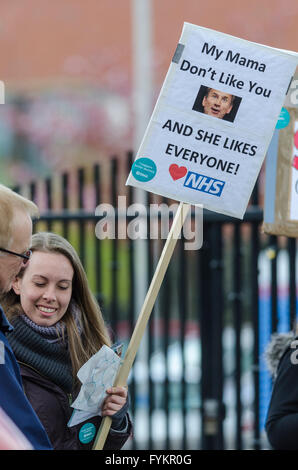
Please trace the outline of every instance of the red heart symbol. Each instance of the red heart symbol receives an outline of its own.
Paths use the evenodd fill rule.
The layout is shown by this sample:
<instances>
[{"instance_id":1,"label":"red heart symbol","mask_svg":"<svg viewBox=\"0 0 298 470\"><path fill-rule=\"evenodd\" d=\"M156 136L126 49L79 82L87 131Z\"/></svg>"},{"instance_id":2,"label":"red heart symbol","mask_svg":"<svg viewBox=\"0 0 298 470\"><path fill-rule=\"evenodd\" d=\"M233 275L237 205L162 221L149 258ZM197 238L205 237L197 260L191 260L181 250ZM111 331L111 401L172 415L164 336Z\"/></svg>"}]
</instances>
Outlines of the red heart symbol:
<instances>
[{"instance_id":1,"label":"red heart symbol","mask_svg":"<svg viewBox=\"0 0 298 470\"><path fill-rule=\"evenodd\" d=\"M169 171L174 181L181 178L186 175L187 171L187 168L183 166L181 167L180 168L177 164L173 164L169 166Z\"/></svg>"},{"instance_id":2,"label":"red heart symbol","mask_svg":"<svg viewBox=\"0 0 298 470\"><path fill-rule=\"evenodd\" d=\"M298 170L298 156L295 156L292 163L293 167Z\"/></svg>"}]
</instances>

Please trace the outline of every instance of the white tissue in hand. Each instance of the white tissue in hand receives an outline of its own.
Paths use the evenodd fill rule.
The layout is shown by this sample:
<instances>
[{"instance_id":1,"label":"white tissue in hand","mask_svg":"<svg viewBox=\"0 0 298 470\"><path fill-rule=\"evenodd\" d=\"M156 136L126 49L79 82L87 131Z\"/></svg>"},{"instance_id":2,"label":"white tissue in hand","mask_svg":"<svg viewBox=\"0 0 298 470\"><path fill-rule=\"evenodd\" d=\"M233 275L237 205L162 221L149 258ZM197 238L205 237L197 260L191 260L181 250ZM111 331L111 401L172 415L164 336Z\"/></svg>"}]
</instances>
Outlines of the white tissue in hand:
<instances>
[{"instance_id":1,"label":"white tissue in hand","mask_svg":"<svg viewBox=\"0 0 298 470\"><path fill-rule=\"evenodd\" d=\"M106 395L106 390L113 385L119 367L121 363L121 359L112 349L105 345L101 349L86 362L78 371L77 375L82 384L79 394L71 406L76 409L100 414L101 405Z\"/></svg>"}]
</instances>

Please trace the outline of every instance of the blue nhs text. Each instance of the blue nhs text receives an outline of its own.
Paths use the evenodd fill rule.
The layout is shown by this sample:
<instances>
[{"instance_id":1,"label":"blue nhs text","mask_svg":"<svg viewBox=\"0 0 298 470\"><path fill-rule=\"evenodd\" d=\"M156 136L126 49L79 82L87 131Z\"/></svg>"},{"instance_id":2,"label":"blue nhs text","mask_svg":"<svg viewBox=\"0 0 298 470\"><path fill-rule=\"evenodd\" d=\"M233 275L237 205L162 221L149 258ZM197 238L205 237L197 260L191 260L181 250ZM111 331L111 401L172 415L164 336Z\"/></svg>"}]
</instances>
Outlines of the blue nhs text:
<instances>
[{"instance_id":1,"label":"blue nhs text","mask_svg":"<svg viewBox=\"0 0 298 470\"><path fill-rule=\"evenodd\" d=\"M195 173L196 172L189 171L186 177L184 182L184 186L195 190L200 191L216 196L220 197L225 183L224 181L219 180L203 175Z\"/></svg>"}]
</instances>

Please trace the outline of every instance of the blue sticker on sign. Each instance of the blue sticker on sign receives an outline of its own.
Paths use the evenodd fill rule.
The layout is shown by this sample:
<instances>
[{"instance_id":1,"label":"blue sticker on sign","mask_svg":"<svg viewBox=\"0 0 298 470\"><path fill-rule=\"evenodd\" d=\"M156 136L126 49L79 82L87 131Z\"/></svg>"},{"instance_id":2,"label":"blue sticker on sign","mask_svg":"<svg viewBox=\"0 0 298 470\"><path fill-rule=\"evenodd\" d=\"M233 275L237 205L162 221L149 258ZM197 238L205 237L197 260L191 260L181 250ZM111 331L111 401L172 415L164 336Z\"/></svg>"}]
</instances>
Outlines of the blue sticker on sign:
<instances>
[{"instance_id":1,"label":"blue sticker on sign","mask_svg":"<svg viewBox=\"0 0 298 470\"><path fill-rule=\"evenodd\" d=\"M93 439L95 435L96 431L95 425L91 423L86 423L86 424L82 426L79 432L79 439L81 443L86 444L90 443Z\"/></svg>"},{"instance_id":2,"label":"blue sticker on sign","mask_svg":"<svg viewBox=\"0 0 298 470\"><path fill-rule=\"evenodd\" d=\"M147 182L151 180L155 177L157 170L157 169L156 165L154 161L146 157L141 157L134 162L132 168L132 173L134 177L137 181L143 182Z\"/></svg>"},{"instance_id":3,"label":"blue sticker on sign","mask_svg":"<svg viewBox=\"0 0 298 470\"><path fill-rule=\"evenodd\" d=\"M283 107L281 111L276 125L276 129L282 129L288 126L288 125L290 121L290 115L287 109Z\"/></svg>"}]
</instances>

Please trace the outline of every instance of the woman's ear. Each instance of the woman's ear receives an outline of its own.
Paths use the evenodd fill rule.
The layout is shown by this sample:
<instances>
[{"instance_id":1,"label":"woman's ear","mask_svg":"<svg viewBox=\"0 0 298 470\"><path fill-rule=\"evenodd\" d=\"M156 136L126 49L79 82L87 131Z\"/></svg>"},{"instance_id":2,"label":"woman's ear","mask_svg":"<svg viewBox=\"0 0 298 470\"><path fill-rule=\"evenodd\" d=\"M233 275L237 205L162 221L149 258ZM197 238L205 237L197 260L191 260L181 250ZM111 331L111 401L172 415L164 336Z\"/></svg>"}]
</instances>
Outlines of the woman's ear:
<instances>
[{"instance_id":1,"label":"woman's ear","mask_svg":"<svg viewBox=\"0 0 298 470\"><path fill-rule=\"evenodd\" d=\"M17 276L12 284L12 287L15 293L15 294L20 295L20 278L18 277Z\"/></svg>"}]
</instances>

